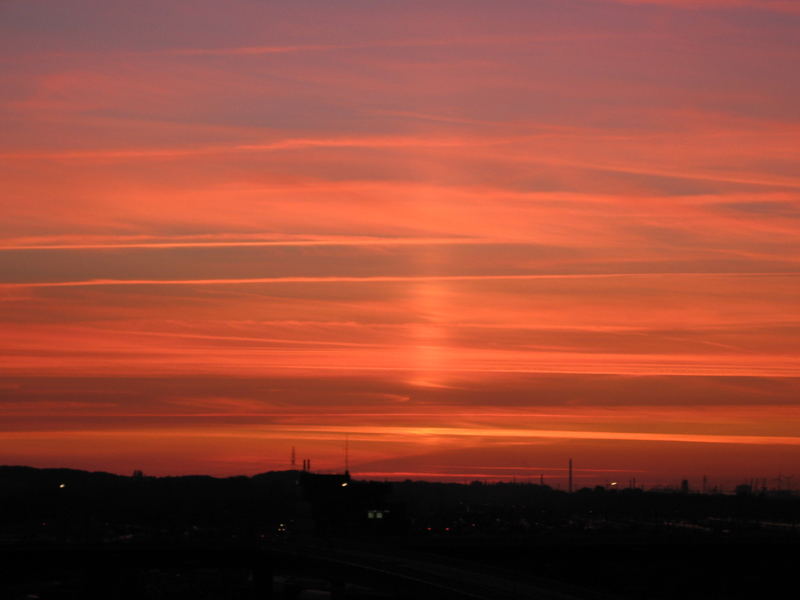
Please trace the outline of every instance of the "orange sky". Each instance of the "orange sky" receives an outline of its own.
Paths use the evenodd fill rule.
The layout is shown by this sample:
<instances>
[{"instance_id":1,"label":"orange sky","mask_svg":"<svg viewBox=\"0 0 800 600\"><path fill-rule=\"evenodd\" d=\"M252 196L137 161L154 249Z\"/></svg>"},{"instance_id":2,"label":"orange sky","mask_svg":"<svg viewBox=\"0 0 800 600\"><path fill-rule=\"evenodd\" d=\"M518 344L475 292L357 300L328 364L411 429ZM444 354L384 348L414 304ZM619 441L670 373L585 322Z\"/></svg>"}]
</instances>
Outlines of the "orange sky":
<instances>
[{"instance_id":1,"label":"orange sky","mask_svg":"<svg viewBox=\"0 0 800 600\"><path fill-rule=\"evenodd\" d=\"M119 472L239 474L288 467L291 446L321 471L342 468L344 436L349 436L353 471L364 476L445 479L540 478L563 487L567 457L574 457L579 485L617 480L672 485L684 477L729 486L751 477L793 476L800 457L800 77L800 10L793 0L595 0L380 2L362 0L285 2L235 1L8 0L0 4L0 412L0 463L87 468Z\"/></svg>"}]
</instances>

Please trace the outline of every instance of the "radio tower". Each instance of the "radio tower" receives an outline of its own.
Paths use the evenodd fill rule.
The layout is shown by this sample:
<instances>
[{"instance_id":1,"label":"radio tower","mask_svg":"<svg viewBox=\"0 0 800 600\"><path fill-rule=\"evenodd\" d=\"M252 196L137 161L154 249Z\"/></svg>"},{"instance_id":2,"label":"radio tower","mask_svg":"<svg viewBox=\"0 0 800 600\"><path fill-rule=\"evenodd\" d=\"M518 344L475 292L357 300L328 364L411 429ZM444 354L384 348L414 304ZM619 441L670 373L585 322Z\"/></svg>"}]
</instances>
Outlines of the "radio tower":
<instances>
[{"instance_id":1,"label":"radio tower","mask_svg":"<svg viewBox=\"0 0 800 600\"><path fill-rule=\"evenodd\" d=\"M571 457L568 462L568 492L571 493L573 492L573 461Z\"/></svg>"},{"instance_id":2,"label":"radio tower","mask_svg":"<svg viewBox=\"0 0 800 600\"><path fill-rule=\"evenodd\" d=\"M345 456L344 455L345 463L345 475L349 478L349 434L346 434L345 439L345 444L344 448Z\"/></svg>"}]
</instances>

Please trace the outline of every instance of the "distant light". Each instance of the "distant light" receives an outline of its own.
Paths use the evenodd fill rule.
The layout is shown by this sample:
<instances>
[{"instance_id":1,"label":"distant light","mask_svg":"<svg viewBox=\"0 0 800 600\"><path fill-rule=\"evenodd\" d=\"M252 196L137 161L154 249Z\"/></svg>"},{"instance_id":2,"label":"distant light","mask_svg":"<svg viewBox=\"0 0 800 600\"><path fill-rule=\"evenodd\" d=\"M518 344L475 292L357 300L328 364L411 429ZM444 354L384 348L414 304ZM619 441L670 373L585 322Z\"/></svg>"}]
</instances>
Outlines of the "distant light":
<instances>
[{"instance_id":1,"label":"distant light","mask_svg":"<svg viewBox=\"0 0 800 600\"><path fill-rule=\"evenodd\" d=\"M611 482L610 485L613 486L617 486L618 484L618 482L614 481L616 482Z\"/></svg>"},{"instance_id":2,"label":"distant light","mask_svg":"<svg viewBox=\"0 0 800 600\"><path fill-rule=\"evenodd\" d=\"M347 487L349 485L348 482L343 482L341 485L341 487Z\"/></svg>"},{"instance_id":3,"label":"distant light","mask_svg":"<svg viewBox=\"0 0 800 600\"><path fill-rule=\"evenodd\" d=\"M57 486L62 489L66 487L66 484L62 483Z\"/></svg>"}]
</instances>

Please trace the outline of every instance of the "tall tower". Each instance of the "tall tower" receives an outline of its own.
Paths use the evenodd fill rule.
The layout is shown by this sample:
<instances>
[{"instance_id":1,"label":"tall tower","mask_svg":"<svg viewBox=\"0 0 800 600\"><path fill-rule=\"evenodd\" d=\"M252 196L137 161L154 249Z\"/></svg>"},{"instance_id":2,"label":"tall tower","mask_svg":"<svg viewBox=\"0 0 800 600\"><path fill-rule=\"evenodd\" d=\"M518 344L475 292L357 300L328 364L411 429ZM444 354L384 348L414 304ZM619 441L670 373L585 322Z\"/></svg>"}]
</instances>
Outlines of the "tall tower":
<instances>
[{"instance_id":1,"label":"tall tower","mask_svg":"<svg viewBox=\"0 0 800 600\"><path fill-rule=\"evenodd\" d=\"M295 448L296 447L292 446L291 451L291 470L296 470L296 453Z\"/></svg>"},{"instance_id":2,"label":"tall tower","mask_svg":"<svg viewBox=\"0 0 800 600\"><path fill-rule=\"evenodd\" d=\"M568 492L571 493L573 492L573 461L571 457L568 462Z\"/></svg>"},{"instance_id":3,"label":"tall tower","mask_svg":"<svg viewBox=\"0 0 800 600\"><path fill-rule=\"evenodd\" d=\"M349 434L346 434L345 437L344 454L345 453L344 459L345 465L344 463L345 469L345 475L349 475Z\"/></svg>"}]
</instances>

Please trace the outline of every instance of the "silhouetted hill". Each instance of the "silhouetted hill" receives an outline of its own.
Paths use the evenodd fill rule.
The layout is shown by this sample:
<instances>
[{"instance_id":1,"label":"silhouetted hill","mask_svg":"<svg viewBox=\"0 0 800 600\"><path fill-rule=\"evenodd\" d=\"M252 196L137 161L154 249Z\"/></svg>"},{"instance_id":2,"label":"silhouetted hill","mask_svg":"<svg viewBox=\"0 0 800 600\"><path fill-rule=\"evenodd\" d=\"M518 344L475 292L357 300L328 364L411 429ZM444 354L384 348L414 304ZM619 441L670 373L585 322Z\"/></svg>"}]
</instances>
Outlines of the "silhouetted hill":
<instances>
[{"instance_id":1,"label":"silhouetted hill","mask_svg":"<svg viewBox=\"0 0 800 600\"><path fill-rule=\"evenodd\" d=\"M608 490L604 488L582 489L570 494L540 485L507 483L485 484L464 484L411 481L389 483L351 480L348 475L331 475L294 471L267 472L255 475L220 478L202 475L151 477L140 474L128 476L68 469L39 469L21 466L0 466L0 523L6 527L5 537L17 535L98 538L123 535L194 535L201 531L229 535L267 535L298 532L328 535L353 535L359 532L423 535L529 535L545 532L649 531L675 531L712 534L732 531L763 535L793 534L800 518L800 498L790 495L741 493L737 495L648 492L638 489Z\"/></svg>"}]
</instances>

